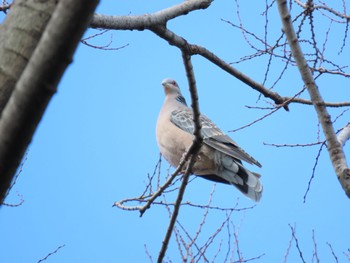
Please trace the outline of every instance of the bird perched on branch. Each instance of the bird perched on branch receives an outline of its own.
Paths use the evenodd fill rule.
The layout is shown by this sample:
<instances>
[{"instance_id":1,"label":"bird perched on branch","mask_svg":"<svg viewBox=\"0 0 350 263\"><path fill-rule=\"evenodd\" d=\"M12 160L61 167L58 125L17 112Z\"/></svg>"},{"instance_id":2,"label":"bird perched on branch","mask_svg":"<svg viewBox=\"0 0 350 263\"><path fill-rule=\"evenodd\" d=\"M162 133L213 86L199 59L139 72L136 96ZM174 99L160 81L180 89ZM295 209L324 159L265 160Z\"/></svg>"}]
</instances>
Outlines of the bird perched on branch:
<instances>
[{"instance_id":1,"label":"bird perched on branch","mask_svg":"<svg viewBox=\"0 0 350 263\"><path fill-rule=\"evenodd\" d=\"M238 188L243 194L255 201L259 201L261 197L263 188L259 179L260 175L250 171L243 166L242 161L261 167L260 163L248 154L235 142L215 125L210 119L203 115L200 115L201 129L201 133L203 137L203 144L197 155L197 158L191 172L196 175L209 180L227 184L231 184ZM194 136L193 137L194 126L192 109L188 107L177 83L171 79L165 79L161 82L165 92L165 100L158 117L156 129L157 142L161 153L164 157L172 166L177 167L183 155L192 143Z\"/></svg>"}]
</instances>

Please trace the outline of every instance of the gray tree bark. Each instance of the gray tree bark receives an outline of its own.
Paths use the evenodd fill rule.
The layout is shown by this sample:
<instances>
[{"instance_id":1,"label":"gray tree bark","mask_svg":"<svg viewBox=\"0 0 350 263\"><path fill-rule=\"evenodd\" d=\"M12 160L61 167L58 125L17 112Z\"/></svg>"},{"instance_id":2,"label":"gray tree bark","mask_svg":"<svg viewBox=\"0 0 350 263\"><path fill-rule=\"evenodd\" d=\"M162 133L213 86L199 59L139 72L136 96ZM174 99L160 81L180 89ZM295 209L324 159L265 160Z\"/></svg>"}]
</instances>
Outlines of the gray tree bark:
<instances>
[{"instance_id":1,"label":"gray tree bark","mask_svg":"<svg viewBox=\"0 0 350 263\"><path fill-rule=\"evenodd\" d=\"M321 124L327 143L327 147L331 162L341 185L347 196L350 198L350 170L347 164L345 154L343 150L341 142L339 142L333 127L333 123L317 86L310 69L307 64L306 60L302 51L296 34L293 27L290 13L288 9L286 0L277 0L278 6L284 32L285 33L294 58L298 67L302 79L310 95L311 100L313 103L318 119Z\"/></svg>"},{"instance_id":2,"label":"gray tree bark","mask_svg":"<svg viewBox=\"0 0 350 263\"><path fill-rule=\"evenodd\" d=\"M99 1L97 0L60 0L57 5L48 24L47 25L37 46L28 63L20 77L17 81L11 96L2 113L0 121L0 204L3 202L14 175L26 149L31 140L37 126L52 96L56 91L57 86L64 72L71 61L76 48L84 32L89 24L94 11ZM27 12L33 12L29 8Z\"/></svg>"},{"instance_id":3,"label":"gray tree bark","mask_svg":"<svg viewBox=\"0 0 350 263\"><path fill-rule=\"evenodd\" d=\"M57 2L56 0L39 1L31 0L16 0L12 6L10 11L5 20L0 26L0 111L1 113L9 99L17 81L22 73L39 41L42 34L56 6Z\"/></svg>"}]
</instances>

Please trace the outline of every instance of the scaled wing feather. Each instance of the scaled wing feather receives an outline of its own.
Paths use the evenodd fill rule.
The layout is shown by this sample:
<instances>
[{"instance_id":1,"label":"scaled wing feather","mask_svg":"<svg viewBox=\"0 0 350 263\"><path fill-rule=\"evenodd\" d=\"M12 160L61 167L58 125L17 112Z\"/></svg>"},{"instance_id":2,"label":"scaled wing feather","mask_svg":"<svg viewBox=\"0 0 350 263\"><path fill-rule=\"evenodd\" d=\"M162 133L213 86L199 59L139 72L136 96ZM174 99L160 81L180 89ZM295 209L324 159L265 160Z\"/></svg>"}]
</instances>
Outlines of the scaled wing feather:
<instances>
[{"instance_id":1,"label":"scaled wing feather","mask_svg":"<svg viewBox=\"0 0 350 263\"><path fill-rule=\"evenodd\" d=\"M200 118L202 128L201 129L201 133L203 137L203 142L209 146L234 158L248 162L248 163L258 165L256 166L261 167L260 163L248 154L235 142L228 136L217 127L210 119L203 115L201 115ZM176 110L172 112L171 117L171 122L181 129L189 133L193 134L194 130L193 115L191 109L185 110Z\"/></svg>"}]
</instances>

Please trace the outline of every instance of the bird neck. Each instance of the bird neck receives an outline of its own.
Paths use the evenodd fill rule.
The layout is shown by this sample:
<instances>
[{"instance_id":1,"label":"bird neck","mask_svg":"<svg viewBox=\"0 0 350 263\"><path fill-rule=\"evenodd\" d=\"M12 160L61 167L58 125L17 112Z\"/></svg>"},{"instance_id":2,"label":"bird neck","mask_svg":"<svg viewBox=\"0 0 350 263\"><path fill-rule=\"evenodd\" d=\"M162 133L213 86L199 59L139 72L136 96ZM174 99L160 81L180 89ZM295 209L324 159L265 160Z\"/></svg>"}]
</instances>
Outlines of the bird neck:
<instances>
[{"instance_id":1,"label":"bird neck","mask_svg":"<svg viewBox=\"0 0 350 263\"><path fill-rule=\"evenodd\" d=\"M180 94L178 94L175 98L175 100L187 106L187 104L185 98Z\"/></svg>"}]
</instances>

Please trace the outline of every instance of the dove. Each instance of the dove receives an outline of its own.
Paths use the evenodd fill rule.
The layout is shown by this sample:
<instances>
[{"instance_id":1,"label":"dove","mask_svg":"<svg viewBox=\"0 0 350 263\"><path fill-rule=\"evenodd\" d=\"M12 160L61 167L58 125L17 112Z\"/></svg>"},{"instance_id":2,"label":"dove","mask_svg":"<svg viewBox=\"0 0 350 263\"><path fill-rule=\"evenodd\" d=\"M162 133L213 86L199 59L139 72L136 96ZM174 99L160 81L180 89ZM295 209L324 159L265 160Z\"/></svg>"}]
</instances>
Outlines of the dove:
<instances>
[{"instance_id":1,"label":"dove","mask_svg":"<svg viewBox=\"0 0 350 263\"><path fill-rule=\"evenodd\" d=\"M221 130L205 115L200 114L201 130L201 134L203 138L203 143L198 153L193 167L191 173L197 176L216 182L233 185L245 195L254 201L258 202L262 195L263 187L260 181L260 175L247 169L243 165L242 161L249 163L258 167L262 167L260 163L248 154L234 141ZM156 137L158 146L162 155L172 166L177 167L181 160L183 155L191 145L194 137L193 133L194 129L193 114L192 109L188 107L184 98L176 81L167 77L162 82L165 94L165 99L159 114L156 126Z\"/></svg>"}]
</instances>

